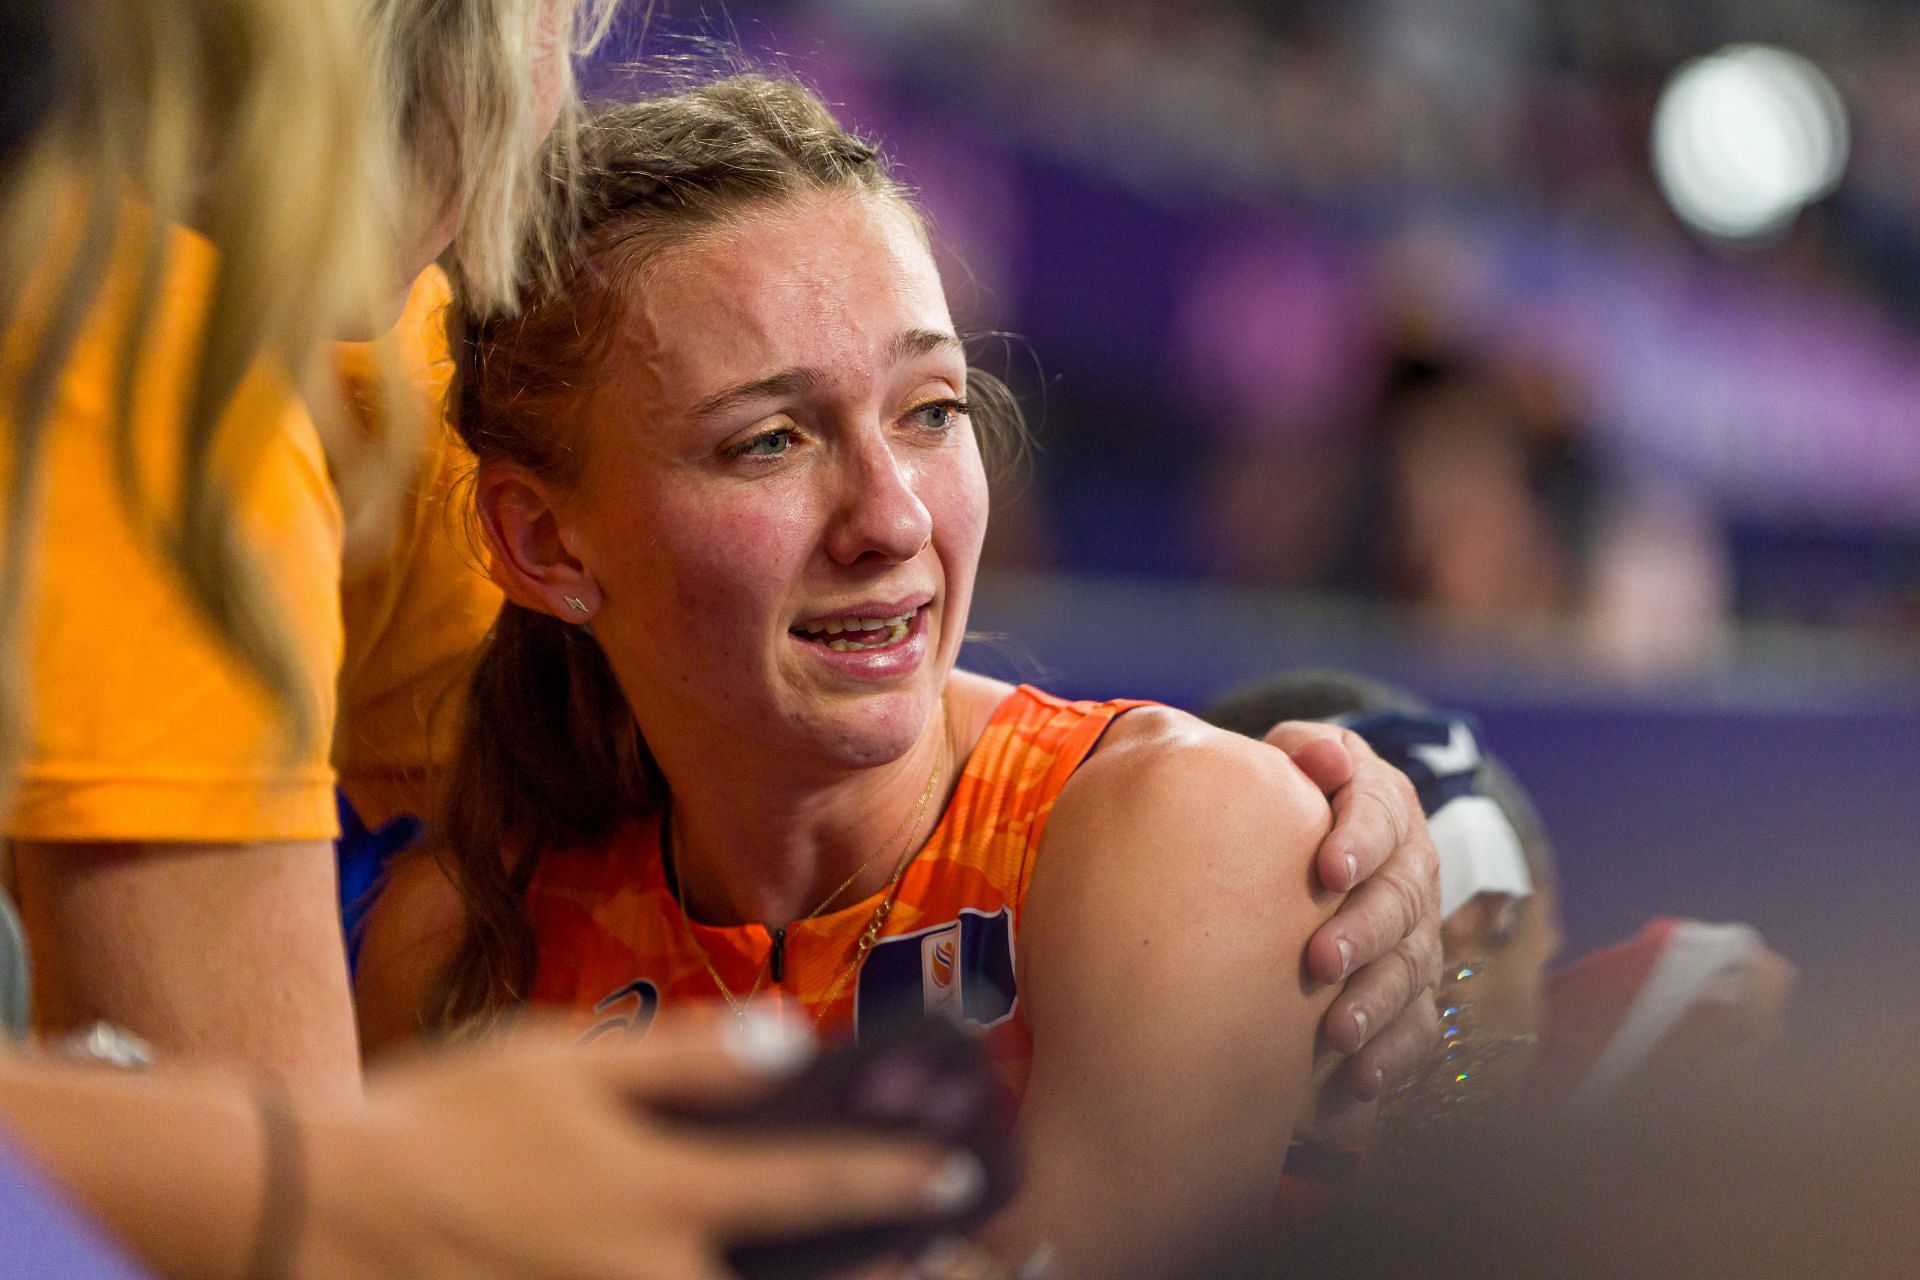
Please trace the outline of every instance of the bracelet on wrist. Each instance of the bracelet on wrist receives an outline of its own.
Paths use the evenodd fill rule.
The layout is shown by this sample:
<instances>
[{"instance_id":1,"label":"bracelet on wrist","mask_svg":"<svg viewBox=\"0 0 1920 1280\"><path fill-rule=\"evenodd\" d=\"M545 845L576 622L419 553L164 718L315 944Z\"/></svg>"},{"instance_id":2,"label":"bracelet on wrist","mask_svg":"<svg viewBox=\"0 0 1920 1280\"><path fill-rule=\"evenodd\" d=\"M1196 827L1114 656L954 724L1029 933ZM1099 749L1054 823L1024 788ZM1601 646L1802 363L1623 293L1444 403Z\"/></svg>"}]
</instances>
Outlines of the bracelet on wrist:
<instances>
[{"instance_id":1,"label":"bracelet on wrist","mask_svg":"<svg viewBox=\"0 0 1920 1280\"><path fill-rule=\"evenodd\" d=\"M301 1131L288 1090L279 1080L263 1080L256 1090L256 1107L262 1127L264 1170L258 1224L245 1275L246 1280L290 1280L306 1205L306 1171Z\"/></svg>"}]
</instances>

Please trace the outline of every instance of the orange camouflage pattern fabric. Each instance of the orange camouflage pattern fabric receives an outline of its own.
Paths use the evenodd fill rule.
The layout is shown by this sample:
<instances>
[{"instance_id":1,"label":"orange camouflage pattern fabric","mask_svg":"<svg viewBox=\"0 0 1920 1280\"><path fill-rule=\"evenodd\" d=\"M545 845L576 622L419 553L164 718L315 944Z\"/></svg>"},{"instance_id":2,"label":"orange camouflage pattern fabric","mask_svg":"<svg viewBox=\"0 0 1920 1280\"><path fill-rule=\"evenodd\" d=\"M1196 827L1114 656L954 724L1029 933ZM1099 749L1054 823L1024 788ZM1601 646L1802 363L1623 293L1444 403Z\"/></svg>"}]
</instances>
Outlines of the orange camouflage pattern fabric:
<instances>
[{"instance_id":1,"label":"orange camouflage pattern fabric","mask_svg":"<svg viewBox=\"0 0 1920 1280\"><path fill-rule=\"evenodd\" d=\"M953 1016L981 1028L1002 1088L1015 1104L1025 1089L1033 1044L1017 996L1015 945L1035 857L1057 796L1119 714L1147 703L1129 700L1070 702L1023 685L1003 700L965 763L958 784L927 843L909 866L885 928L855 974L848 969L881 895L774 931L757 924L717 927L690 921L679 908L663 864L659 813L628 822L604 843L543 852L526 897L538 949L531 1004L569 1010L585 1038L643 1032L662 1004L711 1003L723 998L692 939L696 939L736 1000L761 983L751 1007L781 1017L807 1020L828 1040L857 1033L861 1022L907 1014ZM777 932L781 933L778 982L771 974Z\"/></svg>"}]
</instances>

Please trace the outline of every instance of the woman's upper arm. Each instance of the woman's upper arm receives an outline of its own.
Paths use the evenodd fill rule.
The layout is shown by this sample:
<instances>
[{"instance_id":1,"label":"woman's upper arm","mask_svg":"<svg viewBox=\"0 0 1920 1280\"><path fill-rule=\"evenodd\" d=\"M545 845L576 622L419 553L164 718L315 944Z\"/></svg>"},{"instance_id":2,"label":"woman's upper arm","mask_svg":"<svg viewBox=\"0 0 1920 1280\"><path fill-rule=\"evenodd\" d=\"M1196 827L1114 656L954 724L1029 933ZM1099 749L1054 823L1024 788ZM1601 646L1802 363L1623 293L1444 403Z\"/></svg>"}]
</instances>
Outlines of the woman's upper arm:
<instances>
[{"instance_id":1,"label":"woman's upper arm","mask_svg":"<svg viewBox=\"0 0 1920 1280\"><path fill-rule=\"evenodd\" d=\"M1063 792L1051 819L1023 912L1019 939L1021 999L1035 1038L1033 1072L1020 1120L1032 1167L1029 1198L1072 1273L1138 1267L1160 1247L1175 1267L1181 1238L1194 1243L1251 1215L1256 1224L1277 1187L1288 1139L1315 1069L1318 1020L1335 991L1315 985L1304 967L1305 942L1338 901L1318 887L1311 857L1329 822L1324 800L1281 754L1207 728L1177 712L1131 712Z\"/></svg>"},{"instance_id":2,"label":"woman's upper arm","mask_svg":"<svg viewBox=\"0 0 1920 1280\"><path fill-rule=\"evenodd\" d=\"M458 894L431 850L414 848L393 859L377 897L363 920L354 994L363 1052L370 1060L387 1050L419 1042L424 1033L427 1004L464 938L466 916Z\"/></svg>"},{"instance_id":3,"label":"woman's upper arm","mask_svg":"<svg viewBox=\"0 0 1920 1280\"><path fill-rule=\"evenodd\" d=\"M357 1058L337 905L332 842L315 840L248 844L15 842L11 849L18 904L35 952L36 1020L46 1029L81 1028L98 1019L129 1028L169 1058L251 1065L280 1073L305 1090L345 1094L358 1090Z\"/></svg>"}]
</instances>

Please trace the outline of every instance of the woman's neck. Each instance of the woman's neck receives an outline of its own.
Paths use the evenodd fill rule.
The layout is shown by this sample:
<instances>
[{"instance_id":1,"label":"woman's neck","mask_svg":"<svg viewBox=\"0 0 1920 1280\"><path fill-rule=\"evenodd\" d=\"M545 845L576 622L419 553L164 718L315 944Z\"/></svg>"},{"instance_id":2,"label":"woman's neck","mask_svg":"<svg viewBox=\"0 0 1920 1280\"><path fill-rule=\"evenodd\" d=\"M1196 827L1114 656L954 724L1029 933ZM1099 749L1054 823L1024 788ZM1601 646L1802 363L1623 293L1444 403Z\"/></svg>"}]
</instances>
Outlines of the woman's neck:
<instances>
[{"instance_id":1,"label":"woman's neck","mask_svg":"<svg viewBox=\"0 0 1920 1280\"><path fill-rule=\"evenodd\" d=\"M884 765L852 770L841 776L796 777L788 761L731 756L723 767L699 768L688 762L660 761L671 791L670 856L675 882L692 919L716 925L759 923L778 928L820 911L843 908L881 891L935 827L964 757L942 706L907 753Z\"/></svg>"}]
</instances>

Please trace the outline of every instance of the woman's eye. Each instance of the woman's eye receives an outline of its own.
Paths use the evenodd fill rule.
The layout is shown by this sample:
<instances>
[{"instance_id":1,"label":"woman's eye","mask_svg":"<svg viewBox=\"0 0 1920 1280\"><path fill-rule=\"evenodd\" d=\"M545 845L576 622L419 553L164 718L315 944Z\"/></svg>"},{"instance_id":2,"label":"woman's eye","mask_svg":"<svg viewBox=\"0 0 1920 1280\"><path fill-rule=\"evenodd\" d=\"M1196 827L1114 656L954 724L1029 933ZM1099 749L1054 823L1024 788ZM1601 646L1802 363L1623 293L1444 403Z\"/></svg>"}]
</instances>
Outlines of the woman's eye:
<instances>
[{"instance_id":1,"label":"woman's eye","mask_svg":"<svg viewBox=\"0 0 1920 1280\"><path fill-rule=\"evenodd\" d=\"M756 457L773 457L785 453L792 443L792 433L790 429L782 428L763 433L730 449L727 454L731 458Z\"/></svg>"},{"instance_id":2,"label":"woman's eye","mask_svg":"<svg viewBox=\"0 0 1920 1280\"><path fill-rule=\"evenodd\" d=\"M943 433L952 429L959 419L969 415L970 407L966 402L952 399L927 402L909 411L906 416L907 420L927 430L937 433Z\"/></svg>"},{"instance_id":3,"label":"woman's eye","mask_svg":"<svg viewBox=\"0 0 1920 1280\"><path fill-rule=\"evenodd\" d=\"M1522 902L1509 897L1501 906L1494 916L1489 932L1488 945L1492 950L1502 950L1513 941L1522 920Z\"/></svg>"}]
</instances>

